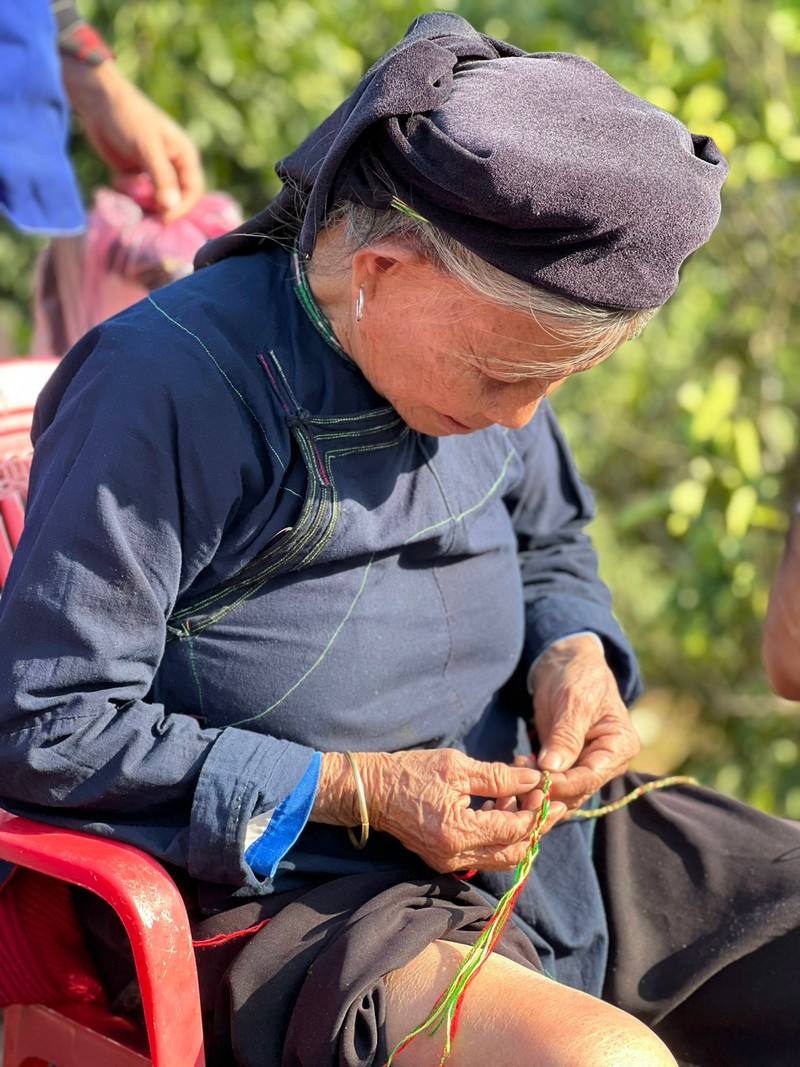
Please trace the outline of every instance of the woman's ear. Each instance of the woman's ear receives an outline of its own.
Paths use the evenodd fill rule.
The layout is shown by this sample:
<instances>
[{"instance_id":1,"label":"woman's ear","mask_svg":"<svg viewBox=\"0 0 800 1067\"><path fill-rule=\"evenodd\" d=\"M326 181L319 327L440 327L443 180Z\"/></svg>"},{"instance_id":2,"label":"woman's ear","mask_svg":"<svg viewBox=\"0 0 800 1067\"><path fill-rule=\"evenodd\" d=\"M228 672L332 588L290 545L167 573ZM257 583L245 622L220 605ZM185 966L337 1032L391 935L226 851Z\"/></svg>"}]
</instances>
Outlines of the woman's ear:
<instances>
[{"instance_id":1,"label":"woman's ear","mask_svg":"<svg viewBox=\"0 0 800 1067\"><path fill-rule=\"evenodd\" d=\"M381 278L388 276L406 276L410 278L431 265L430 261L408 241L395 239L383 241L378 245L360 249L352 255L353 287L355 291L362 285L369 296Z\"/></svg>"}]
</instances>

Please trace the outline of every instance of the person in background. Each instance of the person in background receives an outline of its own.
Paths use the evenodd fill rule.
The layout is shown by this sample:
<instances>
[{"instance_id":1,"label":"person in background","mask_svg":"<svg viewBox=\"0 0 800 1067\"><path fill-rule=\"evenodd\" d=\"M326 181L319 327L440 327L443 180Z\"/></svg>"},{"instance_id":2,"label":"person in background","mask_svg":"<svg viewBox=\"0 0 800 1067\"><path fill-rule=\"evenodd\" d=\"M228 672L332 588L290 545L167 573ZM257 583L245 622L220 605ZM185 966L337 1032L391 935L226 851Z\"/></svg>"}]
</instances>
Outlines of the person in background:
<instances>
[{"instance_id":1,"label":"person in background","mask_svg":"<svg viewBox=\"0 0 800 1067\"><path fill-rule=\"evenodd\" d=\"M789 700L800 700L800 505L792 517L783 556L772 586L765 625L763 644L763 657L769 681L776 693Z\"/></svg>"},{"instance_id":2,"label":"person in background","mask_svg":"<svg viewBox=\"0 0 800 1067\"><path fill-rule=\"evenodd\" d=\"M24 5L0 4L0 185L0 209L20 231L59 237L82 233L86 219L67 151L69 113L64 91L95 150L116 174L147 173L154 182L156 208L168 221L188 212L203 192L204 182L199 155L190 137L120 72L108 47L95 30L81 19L71 0L32 0Z\"/></svg>"}]
</instances>

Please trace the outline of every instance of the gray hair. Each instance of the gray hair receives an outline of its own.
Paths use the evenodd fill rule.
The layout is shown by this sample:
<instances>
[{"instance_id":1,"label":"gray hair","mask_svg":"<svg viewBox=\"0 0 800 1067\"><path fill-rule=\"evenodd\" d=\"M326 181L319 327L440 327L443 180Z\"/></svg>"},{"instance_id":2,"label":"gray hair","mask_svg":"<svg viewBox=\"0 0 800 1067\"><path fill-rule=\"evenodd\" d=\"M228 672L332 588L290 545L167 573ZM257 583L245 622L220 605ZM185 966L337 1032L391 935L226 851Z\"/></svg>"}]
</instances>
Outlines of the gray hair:
<instances>
[{"instance_id":1,"label":"gray hair","mask_svg":"<svg viewBox=\"0 0 800 1067\"><path fill-rule=\"evenodd\" d=\"M558 362L558 376L581 369L608 356L624 342L639 334L657 309L627 310L610 309L580 302L519 280L486 262L465 246L427 221L396 198L391 209L380 210L345 202L337 203L328 215L325 228L328 232L341 226L341 240L349 253L399 237L411 240L435 267L485 298L507 308L528 313L553 336L553 350L561 345L580 348L580 354ZM553 367L532 360L512 369L525 373L535 372L545 374ZM539 321L539 315L550 320L547 326Z\"/></svg>"}]
</instances>

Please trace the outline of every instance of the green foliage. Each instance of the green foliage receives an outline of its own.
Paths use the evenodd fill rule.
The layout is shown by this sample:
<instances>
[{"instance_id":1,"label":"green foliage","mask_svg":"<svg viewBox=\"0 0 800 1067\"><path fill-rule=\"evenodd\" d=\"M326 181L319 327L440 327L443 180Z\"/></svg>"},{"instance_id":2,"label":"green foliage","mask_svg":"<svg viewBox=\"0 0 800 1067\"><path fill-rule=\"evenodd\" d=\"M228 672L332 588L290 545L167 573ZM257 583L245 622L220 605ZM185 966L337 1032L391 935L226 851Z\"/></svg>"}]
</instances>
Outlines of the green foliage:
<instances>
[{"instance_id":1,"label":"green foliage","mask_svg":"<svg viewBox=\"0 0 800 1067\"><path fill-rule=\"evenodd\" d=\"M800 377L794 365L799 341L793 263L800 205L798 177L797 61L800 12L796 6L685 0L668 4L640 0L636 4L558 5L575 32L575 50L586 53L589 38L596 57L628 88L675 112L694 132L713 135L730 159L731 176L723 195L723 220L709 244L686 267L680 290L642 335L590 376L567 382L555 401L584 471L602 503L595 533L620 614L639 651L648 683L691 698L697 711L691 723L662 715L661 739L672 729L693 729L696 742L685 766L711 781L765 805L797 814L800 780L797 759L785 759L799 734L797 710L768 694L760 658L761 633L769 585L782 546L788 503L800 488L795 464Z\"/></svg>"},{"instance_id":2,"label":"green foliage","mask_svg":"<svg viewBox=\"0 0 800 1067\"><path fill-rule=\"evenodd\" d=\"M662 765L684 765L708 781L771 809L800 815L797 710L769 695L760 662L760 638L770 579L782 547L787 502L800 492L800 470L791 460L797 449L800 376L794 364L799 349L794 257L800 237L800 131L796 125L800 15L798 0L558 0L452 0L438 4L463 14L480 29L532 50L572 50L597 61L628 88L680 116L694 132L712 135L732 162L721 224L708 246L687 265L678 294L644 332L604 366L564 384L554 399L586 477L596 490L601 512L593 530L621 619L635 642L652 692L636 713L653 743L649 755ZM368 64L398 39L414 16L430 7L416 0L339 1L285 0L83 0L82 9L112 42L123 70L190 131L203 151L209 185L233 192L248 212L259 209L277 190L272 164L339 103ZM34 244L0 230L0 325L25 349ZM76 136L74 158L85 191L106 180L102 167Z\"/></svg>"}]
</instances>

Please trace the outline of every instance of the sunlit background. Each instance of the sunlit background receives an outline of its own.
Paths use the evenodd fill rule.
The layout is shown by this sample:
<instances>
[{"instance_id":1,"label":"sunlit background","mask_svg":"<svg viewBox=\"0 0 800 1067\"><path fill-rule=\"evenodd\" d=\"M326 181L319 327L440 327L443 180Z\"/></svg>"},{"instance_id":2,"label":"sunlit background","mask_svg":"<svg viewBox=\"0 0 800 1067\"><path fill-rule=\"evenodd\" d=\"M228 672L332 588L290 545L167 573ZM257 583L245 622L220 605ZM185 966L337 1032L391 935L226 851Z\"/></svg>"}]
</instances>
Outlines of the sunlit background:
<instances>
[{"instance_id":1,"label":"sunlit background","mask_svg":"<svg viewBox=\"0 0 800 1067\"><path fill-rule=\"evenodd\" d=\"M584 475L597 494L600 515L592 528L620 616L640 656L648 690L633 713L646 746L638 765L660 772L679 768L770 811L800 817L800 707L770 695L760 661L760 639L769 586L800 484L797 454L800 399L797 248L800 243L800 132L797 122L800 7L798 0L535 0L465 0L437 5L462 14L479 29L533 51L575 51L597 62L628 88L681 117L693 132L712 135L732 163L721 224L710 244L687 265L681 289L642 336L589 375L566 383L554 400ZM84 0L78 5L110 42L124 71L189 131L203 152L209 187L230 191L249 214L278 190L271 166L342 100L368 65L399 38L415 16L433 6L398 0L225 0ZM26 353L30 344L31 267L41 244L0 226L0 351ZM86 200L108 175L75 134L74 155Z\"/></svg>"}]
</instances>

